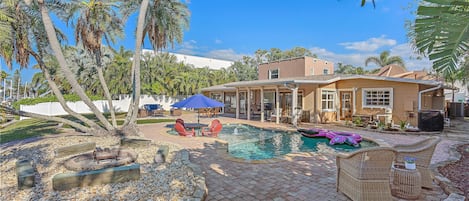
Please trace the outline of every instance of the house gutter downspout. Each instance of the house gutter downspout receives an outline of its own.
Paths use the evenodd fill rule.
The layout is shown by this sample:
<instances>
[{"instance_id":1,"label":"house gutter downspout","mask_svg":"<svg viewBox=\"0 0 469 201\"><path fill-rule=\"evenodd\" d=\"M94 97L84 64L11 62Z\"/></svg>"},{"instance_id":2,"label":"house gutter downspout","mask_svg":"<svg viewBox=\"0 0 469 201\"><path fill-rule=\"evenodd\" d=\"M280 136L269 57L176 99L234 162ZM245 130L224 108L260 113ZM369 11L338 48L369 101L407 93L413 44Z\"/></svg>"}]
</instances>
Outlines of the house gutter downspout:
<instances>
[{"instance_id":1,"label":"house gutter downspout","mask_svg":"<svg viewBox=\"0 0 469 201\"><path fill-rule=\"evenodd\" d=\"M437 87L435 87L423 90L419 92L418 99L418 112L422 111L421 110L422 103L420 102L422 101L421 98L422 94L427 92L437 90L442 88L443 86L444 85L440 83Z\"/></svg>"}]
</instances>

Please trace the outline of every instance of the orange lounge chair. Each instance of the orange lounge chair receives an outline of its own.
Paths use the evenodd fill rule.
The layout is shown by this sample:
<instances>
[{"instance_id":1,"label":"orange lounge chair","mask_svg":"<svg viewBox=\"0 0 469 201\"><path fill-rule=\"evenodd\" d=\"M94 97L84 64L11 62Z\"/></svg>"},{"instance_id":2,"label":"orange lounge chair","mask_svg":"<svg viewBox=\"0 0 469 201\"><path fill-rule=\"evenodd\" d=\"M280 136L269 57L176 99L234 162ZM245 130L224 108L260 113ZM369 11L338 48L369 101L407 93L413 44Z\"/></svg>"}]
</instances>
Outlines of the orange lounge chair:
<instances>
[{"instance_id":1,"label":"orange lounge chair","mask_svg":"<svg viewBox=\"0 0 469 201\"><path fill-rule=\"evenodd\" d=\"M218 133L222 130L222 125L218 119L214 119L216 120L213 120L210 126L211 127L204 127L201 129L202 135L203 136L205 136L218 137Z\"/></svg>"},{"instance_id":2,"label":"orange lounge chair","mask_svg":"<svg viewBox=\"0 0 469 201\"><path fill-rule=\"evenodd\" d=\"M192 131L187 131L184 125L184 121L181 119L177 119L174 127L176 131L177 131L180 136L192 137L195 136L195 132L193 128Z\"/></svg>"}]
</instances>

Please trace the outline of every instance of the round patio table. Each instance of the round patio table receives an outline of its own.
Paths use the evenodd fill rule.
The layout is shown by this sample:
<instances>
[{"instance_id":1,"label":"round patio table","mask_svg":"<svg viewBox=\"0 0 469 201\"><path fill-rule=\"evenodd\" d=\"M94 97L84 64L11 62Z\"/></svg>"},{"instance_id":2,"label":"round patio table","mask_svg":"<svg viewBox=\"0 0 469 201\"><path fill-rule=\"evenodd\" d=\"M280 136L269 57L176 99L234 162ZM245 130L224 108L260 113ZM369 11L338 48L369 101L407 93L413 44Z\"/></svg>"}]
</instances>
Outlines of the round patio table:
<instances>
[{"instance_id":1,"label":"round patio table","mask_svg":"<svg viewBox=\"0 0 469 201\"><path fill-rule=\"evenodd\" d=\"M194 131L195 129L197 135L200 135L201 131L201 128L204 127L208 127L208 124L192 123L185 123L184 125L186 129L190 129L194 128Z\"/></svg>"},{"instance_id":2,"label":"round patio table","mask_svg":"<svg viewBox=\"0 0 469 201\"><path fill-rule=\"evenodd\" d=\"M393 165L391 169L392 177L392 182L391 189L392 195L396 196L400 198L409 199L418 199L421 191L421 175L417 169L405 169L404 165Z\"/></svg>"}]
</instances>

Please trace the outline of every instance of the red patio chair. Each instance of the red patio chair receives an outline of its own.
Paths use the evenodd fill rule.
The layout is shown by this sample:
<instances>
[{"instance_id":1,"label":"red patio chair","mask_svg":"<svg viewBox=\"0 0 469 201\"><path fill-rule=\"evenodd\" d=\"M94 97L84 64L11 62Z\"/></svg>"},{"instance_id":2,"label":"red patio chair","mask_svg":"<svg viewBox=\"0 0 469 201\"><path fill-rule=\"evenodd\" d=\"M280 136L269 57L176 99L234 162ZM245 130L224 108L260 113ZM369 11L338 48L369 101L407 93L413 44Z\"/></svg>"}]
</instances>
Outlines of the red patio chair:
<instances>
[{"instance_id":1,"label":"red patio chair","mask_svg":"<svg viewBox=\"0 0 469 201\"><path fill-rule=\"evenodd\" d=\"M222 125L218 119L214 119L211 124L210 127L202 127L201 132L202 132L202 136L218 137L218 133L222 130Z\"/></svg>"},{"instance_id":2,"label":"red patio chair","mask_svg":"<svg viewBox=\"0 0 469 201\"><path fill-rule=\"evenodd\" d=\"M195 136L195 132L193 128L192 131L187 131L184 125L184 121L181 119L177 119L174 127L176 131L177 131L180 136L192 137Z\"/></svg>"}]
</instances>

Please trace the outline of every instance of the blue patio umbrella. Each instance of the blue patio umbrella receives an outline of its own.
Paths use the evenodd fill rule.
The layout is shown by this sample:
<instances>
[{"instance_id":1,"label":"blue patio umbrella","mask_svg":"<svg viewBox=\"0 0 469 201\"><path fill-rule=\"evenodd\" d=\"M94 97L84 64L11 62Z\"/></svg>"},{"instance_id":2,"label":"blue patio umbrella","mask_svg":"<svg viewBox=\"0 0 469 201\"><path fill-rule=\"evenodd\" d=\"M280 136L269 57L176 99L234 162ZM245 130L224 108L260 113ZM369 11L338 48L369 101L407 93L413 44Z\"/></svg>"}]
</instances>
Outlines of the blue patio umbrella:
<instances>
[{"instance_id":1,"label":"blue patio umbrella","mask_svg":"<svg viewBox=\"0 0 469 201\"><path fill-rule=\"evenodd\" d=\"M195 109L208 108L220 107L224 107L224 103L222 103L213 99L207 97L201 94L196 94L181 101L173 104L170 106L181 108L191 108ZM198 123L200 122L199 119L199 110L198 113Z\"/></svg>"}]
</instances>

